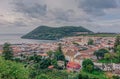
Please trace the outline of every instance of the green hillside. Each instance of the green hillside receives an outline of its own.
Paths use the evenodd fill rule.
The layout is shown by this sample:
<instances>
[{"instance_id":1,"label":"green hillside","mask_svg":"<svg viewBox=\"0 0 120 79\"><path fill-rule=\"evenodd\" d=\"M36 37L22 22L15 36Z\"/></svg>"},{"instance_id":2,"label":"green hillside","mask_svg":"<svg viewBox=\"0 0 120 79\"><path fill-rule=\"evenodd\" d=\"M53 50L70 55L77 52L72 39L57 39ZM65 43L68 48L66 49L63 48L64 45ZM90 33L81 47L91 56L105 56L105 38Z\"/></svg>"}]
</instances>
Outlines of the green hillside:
<instances>
[{"instance_id":1,"label":"green hillside","mask_svg":"<svg viewBox=\"0 0 120 79\"><path fill-rule=\"evenodd\" d=\"M56 27L41 26L38 27L29 33L23 36L22 38L30 39L34 39L47 40L56 40L64 37L75 36L81 33L93 33L93 32L83 27L79 26L80 27L70 26Z\"/></svg>"}]
</instances>

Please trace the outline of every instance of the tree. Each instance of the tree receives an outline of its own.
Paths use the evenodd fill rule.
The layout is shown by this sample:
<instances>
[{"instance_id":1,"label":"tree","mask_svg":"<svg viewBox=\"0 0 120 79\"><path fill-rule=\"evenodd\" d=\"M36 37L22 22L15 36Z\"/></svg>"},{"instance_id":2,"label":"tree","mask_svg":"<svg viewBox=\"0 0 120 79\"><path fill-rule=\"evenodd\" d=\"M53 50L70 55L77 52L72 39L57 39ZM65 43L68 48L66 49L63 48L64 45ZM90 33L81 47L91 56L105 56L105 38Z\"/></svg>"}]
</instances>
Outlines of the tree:
<instances>
[{"instance_id":1,"label":"tree","mask_svg":"<svg viewBox=\"0 0 120 79\"><path fill-rule=\"evenodd\" d=\"M55 56L54 56L56 60L60 60L64 61L65 59L64 55L58 50L55 52Z\"/></svg>"},{"instance_id":2,"label":"tree","mask_svg":"<svg viewBox=\"0 0 120 79\"><path fill-rule=\"evenodd\" d=\"M85 59L82 63L83 70L87 71L88 72L92 72L94 70L94 66L93 62L89 59Z\"/></svg>"},{"instance_id":3,"label":"tree","mask_svg":"<svg viewBox=\"0 0 120 79\"><path fill-rule=\"evenodd\" d=\"M86 68L88 72L92 72L94 70L94 66L92 64L88 64L86 67Z\"/></svg>"},{"instance_id":4,"label":"tree","mask_svg":"<svg viewBox=\"0 0 120 79\"><path fill-rule=\"evenodd\" d=\"M96 51L95 50L94 55L96 55L97 59L104 58L105 53L109 53L109 51L105 49L100 49Z\"/></svg>"},{"instance_id":5,"label":"tree","mask_svg":"<svg viewBox=\"0 0 120 79\"><path fill-rule=\"evenodd\" d=\"M59 46L56 52L54 52L54 55L56 56L54 56L56 60L60 60L65 61L65 57L62 50L61 44L59 44Z\"/></svg>"},{"instance_id":6,"label":"tree","mask_svg":"<svg viewBox=\"0 0 120 79\"><path fill-rule=\"evenodd\" d=\"M49 68L47 67L51 65L51 60L49 59L43 59L40 63L40 68L42 69Z\"/></svg>"},{"instance_id":7,"label":"tree","mask_svg":"<svg viewBox=\"0 0 120 79\"><path fill-rule=\"evenodd\" d=\"M94 43L95 42L91 39L88 40L88 45L93 45Z\"/></svg>"},{"instance_id":8,"label":"tree","mask_svg":"<svg viewBox=\"0 0 120 79\"><path fill-rule=\"evenodd\" d=\"M120 79L120 77L118 76L113 76L113 79Z\"/></svg>"},{"instance_id":9,"label":"tree","mask_svg":"<svg viewBox=\"0 0 120 79\"><path fill-rule=\"evenodd\" d=\"M116 52L120 52L120 46L119 44L116 48Z\"/></svg>"},{"instance_id":10,"label":"tree","mask_svg":"<svg viewBox=\"0 0 120 79\"><path fill-rule=\"evenodd\" d=\"M120 46L119 44L116 48L117 56L119 63L120 61Z\"/></svg>"},{"instance_id":11,"label":"tree","mask_svg":"<svg viewBox=\"0 0 120 79\"><path fill-rule=\"evenodd\" d=\"M17 63L12 61L6 60L4 60L4 59L0 57L0 79L28 79L29 76L29 72L27 68L25 68L23 64Z\"/></svg>"},{"instance_id":12,"label":"tree","mask_svg":"<svg viewBox=\"0 0 120 79\"><path fill-rule=\"evenodd\" d=\"M34 54L34 55L27 57L28 61L33 61L34 63L38 63L42 60L42 56L38 56L35 51Z\"/></svg>"},{"instance_id":13,"label":"tree","mask_svg":"<svg viewBox=\"0 0 120 79\"><path fill-rule=\"evenodd\" d=\"M56 69L58 67L57 60L56 59L52 59L51 61L51 65L53 65Z\"/></svg>"},{"instance_id":14,"label":"tree","mask_svg":"<svg viewBox=\"0 0 120 79\"><path fill-rule=\"evenodd\" d=\"M12 60L13 59L13 55L12 48L11 48L9 43L5 43L3 47L3 51L2 56L7 60Z\"/></svg>"},{"instance_id":15,"label":"tree","mask_svg":"<svg viewBox=\"0 0 120 79\"><path fill-rule=\"evenodd\" d=\"M48 56L51 58L54 56L54 52L53 51L49 51L48 53L47 51Z\"/></svg>"},{"instance_id":16,"label":"tree","mask_svg":"<svg viewBox=\"0 0 120 79\"><path fill-rule=\"evenodd\" d=\"M117 36L115 41L114 48L115 53L117 50L118 49L116 49L119 44L120 46L120 36Z\"/></svg>"},{"instance_id":17,"label":"tree","mask_svg":"<svg viewBox=\"0 0 120 79\"><path fill-rule=\"evenodd\" d=\"M106 60L110 60L112 56L111 55L110 53L105 53L104 57Z\"/></svg>"},{"instance_id":18,"label":"tree","mask_svg":"<svg viewBox=\"0 0 120 79\"><path fill-rule=\"evenodd\" d=\"M47 67L51 65L51 61L48 57L47 59L42 59L39 63L35 63L34 66L36 70L44 69L49 68Z\"/></svg>"}]
</instances>

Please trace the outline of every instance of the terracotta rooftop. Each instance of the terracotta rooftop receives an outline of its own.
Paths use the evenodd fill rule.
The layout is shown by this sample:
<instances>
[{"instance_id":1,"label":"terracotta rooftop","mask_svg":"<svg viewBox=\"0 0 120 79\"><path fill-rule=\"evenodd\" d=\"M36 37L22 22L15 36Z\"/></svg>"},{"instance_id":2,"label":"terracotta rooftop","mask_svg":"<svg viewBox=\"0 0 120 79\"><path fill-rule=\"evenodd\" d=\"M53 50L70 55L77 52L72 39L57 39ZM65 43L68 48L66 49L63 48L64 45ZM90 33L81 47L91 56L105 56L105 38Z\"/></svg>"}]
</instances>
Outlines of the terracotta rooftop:
<instances>
[{"instance_id":1,"label":"terracotta rooftop","mask_svg":"<svg viewBox=\"0 0 120 79\"><path fill-rule=\"evenodd\" d=\"M80 69L81 68L80 64L79 64L75 62L68 62L67 67L68 68Z\"/></svg>"},{"instance_id":2,"label":"terracotta rooftop","mask_svg":"<svg viewBox=\"0 0 120 79\"><path fill-rule=\"evenodd\" d=\"M55 67L52 65L47 68L52 69Z\"/></svg>"}]
</instances>

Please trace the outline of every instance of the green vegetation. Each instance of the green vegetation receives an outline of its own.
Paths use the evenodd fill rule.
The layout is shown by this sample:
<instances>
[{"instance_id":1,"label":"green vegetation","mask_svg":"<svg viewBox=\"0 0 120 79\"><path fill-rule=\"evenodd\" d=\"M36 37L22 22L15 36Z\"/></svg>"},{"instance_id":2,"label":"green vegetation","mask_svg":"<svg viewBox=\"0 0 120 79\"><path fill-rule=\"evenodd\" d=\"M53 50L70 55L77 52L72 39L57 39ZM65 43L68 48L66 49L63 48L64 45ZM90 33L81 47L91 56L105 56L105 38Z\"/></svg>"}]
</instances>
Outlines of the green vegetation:
<instances>
[{"instance_id":1,"label":"green vegetation","mask_svg":"<svg viewBox=\"0 0 120 79\"><path fill-rule=\"evenodd\" d=\"M37 75L36 79L52 79L47 76L48 75L43 74L38 76Z\"/></svg>"},{"instance_id":2,"label":"green vegetation","mask_svg":"<svg viewBox=\"0 0 120 79\"><path fill-rule=\"evenodd\" d=\"M13 56L13 53L9 43L5 43L3 47L3 55L2 56L7 60L12 60Z\"/></svg>"},{"instance_id":3,"label":"green vegetation","mask_svg":"<svg viewBox=\"0 0 120 79\"><path fill-rule=\"evenodd\" d=\"M68 76L66 71L62 70L63 71L59 70L58 64L57 66L57 61L62 60L60 61L65 61L65 58L63 54L61 48L61 44L59 47L57 51L53 52L51 50L51 53L49 51L50 55L49 53L50 56L48 57L44 57L38 56L35 52L33 56L29 56L27 57L22 55L20 56L25 58L23 59L25 60L19 59L14 58L10 44L6 43L5 42L3 49L3 57L4 58L0 57L0 79L54 79L52 78L57 79L66 79ZM54 70L53 68L52 70L47 67L52 66L53 66ZM51 54L54 54L52 59L52 55ZM18 60L20 61L15 61Z\"/></svg>"},{"instance_id":4,"label":"green vegetation","mask_svg":"<svg viewBox=\"0 0 120 79\"><path fill-rule=\"evenodd\" d=\"M112 58L112 55L108 53L105 53L104 55L104 59L109 60Z\"/></svg>"},{"instance_id":5,"label":"green vegetation","mask_svg":"<svg viewBox=\"0 0 120 79\"><path fill-rule=\"evenodd\" d=\"M115 37L119 35L120 34L110 33L95 33L91 34L82 34L84 35L80 34L80 35L85 36L89 36L102 37ZM78 36L79 36L79 35L78 34Z\"/></svg>"},{"instance_id":6,"label":"green vegetation","mask_svg":"<svg viewBox=\"0 0 120 79\"><path fill-rule=\"evenodd\" d=\"M34 62L30 65L31 64L26 65L31 69L30 77L34 79L38 79L44 77L42 78L49 79L66 79L68 75L66 74L69 74L62 69L64 68L60 68L57 63L59 60L65 62L65 58L63 54L61 48L61 44L58 48L58 50L54 51L56 52L50 51L47 53L49 57L45 57L37 56L36 53L32 56L28 58L28 62L32 62L32 61ZM49 69L49 66L53 66L53 68L51 69Z\"/></svg>"},{"instance_id":7,"label":"green vegetation","mask_svg":"<svg viewBox=\"0 0 120 79\"><path fill-rule=\"evenodd\" d=\"M82 64L82 68L83 67L81 71L80 72L80 73L83 77L85 75L87 77L82 79L108 79L103 71L102 72L99 68L95 68L94 65L94 63L89 59L85 59Z\"/></svg>"},{"instance_id":8,"label":"green vegetation","mask_svg":"<svg viewBox=\"0 0 120 79\"><path fill-rule=\"evenodd\" d=\"M21 38L33 39L48 40L56 40L64 37L75 36L79 34L80 31L81 33L84 32L93 33L91 31L80 26L80 27L71 26L57 27L56 28L54 27L42 26L40 26L34 30L26 35L25 35Z\"/></svg>"},{"instance_id":9,"label":"green vegetation","mask_svg":"<svg viewBox=\"0 0 120 79\"><path fill-rule=\"evenodd\" d=\"M81 70L80 72L76 73L72 72L74 73L66 72L66 70L60 70L56 68L52 69L48 69L47 67L45 68L36 68L36 65L39 63L29 64L28 63L27 67L24 67L24 64L17 63L13 61L8 60L4 60L4 59L0 57L0 79L107 79L104 73L105 72L103 72L99 70L95 70L95 69L90 72L88 68L88 71ZM45 63L44 67L46 65ZM40 62L43 60L39 61ZM48 62L43 62L46 63Z\"/></svg>"},{"instance_id":10,"label":"green vegetation","mask_svg":"<svg viewBox=\"0 0 120 79\"><path fill-rule=\"evenodd\" d=\"M58 50L54 53L54 57L56 60L60 60L65 61L65 57L63 53L61 48L61 44L59 44Z\"/></svg>"},{"instance_id":11,"label":"green vegetation","mask_svg":"<svg viewBox=\"0 0 120 79\"><path fill-rule=\"evenodd\" d=\"M89 59L85 59L82 64L82 68L83 67L80 71L81 72L67 72L65 68L60 68L58 65L58 61L63 61L65 66L66 66L66 62L65 58L61 49L61 44L59 44L58 50L54 51L56 52L50 51L47 53L49 57L44 57L40 56L35 53L34 54L33 56L27 56L21 55L21 57L24 57L24 60L19 59L19 62L18 60L14 58L10 44L5 43L4 46L4 53L2 56L4 57L0 57L0 79L109 79L111 78L107 78L105 73L98 68L94 67L94 63ZM107 61L113 59L115 59L115 57L117 61L120 57L120 45L118 45L116 49L118 51L114 55L110 54L108 50L104 49L100 49L98 52L97 50L96 57L97 55L100 62L103 59ZM112 76L114 77L110 79L119 79L119 77L117 76ZM52 66L52 68L49 68L49 66ZM7 55L5 55L6 51L7 53ZM5 58L8 57L7 59ZM100 60L99 58L100 56Z\"/></svg>"},{"instance_id":12,"label":"green vegetation","mask_svg":"<svg viewBox=\"0 0 120 79\"><path fill-rule=\"evenodd\" d=\"M82 64L83 70L89 72L95 71L94 70L94 66L93 62L89 59L85 59Z\"/></svg>"},{"instance_id":13,"label":"green vegetation","mask_svg":"<svg viewBox=\"0 0 120 79\"><path fill-rule=\"evenodd\" d=\"M101 71L95 70L93 72L90 73L89 72L83 71L83 70L80 72L82 74L82 76L85 76L82 79L110 79L106 77L105 73ZM81 79L81 78L80 78Z\"/></svg>"},{"instance_id":14,"label":"green vegetation","mask_svg":"<svg viewBox=\"0 0 120 79\"><path fill-rule=\"evenodd\" d=\"M115 41L114 50L114 51L116 55L117 56L113 58L116 59L118 64L119 62L120 64L120 36L117 36Z\"/></svg>"},{"instance_id":15,"label":"green vegetation","mask_svg":"<svg viewBox=\"0 0 120 79\"><path fill-rule=\"evenodd\" d=\"M100 49L94 52L94 56L95 54L98 60L104 58L105 54L110 52L106 49Z\"/></svg>"},{"instance_id":16,"label":"green vegetation","mask_svg":"<svg viewBox=\"0 0 120 79\"><path fill-rule=\"evenodd\" d=\"M120 61L120 45L118 45L116 49L116 52L119 63Z\"/></svg>"},{"instance_id":17,"label":"green vegetation","mask_svg":"<svg viewBox=\"0 0 120 79\"><path fill-rule=\"evenodd\" d=\"M0 79L28 79L29 77L29 72L27 68L24 68L24 65L19 63L14 62L9 60L5 60L4 58L0 57Z\"/></svg>"},{"instance_id":18,"label":"green vegetation","mask_svg":"<svg viewBox=\"0 0 120 79\"><path fill-rule=\"evenodd\" d=\"M117 52L117 49L116 49L119 44L120 46L120 38L119 34L116 38L114 47L114 51Z\"/></svg>"},{"instance_id":19,"label":"green vegetation","mask_svg":"<svg viewBox=\"0 0 120 79\"><path fill-rule=\"evenodd\" d=\"M119 63L118 59L116 58L112 58L114 59L110 59L109 61L105 59L102 59L98 60L98 62L103 63Z\"/></svg>"},{"instance_id":20,"label":"green vegetation","mask_svg":"<svg viewBox=\"0 0 120 79\"><path fill-rule=\"evenodd\" d=\"M108 53L109 51L104 52L106 51L102 52L103 51L99 52L101 51L99 50L94 53L97 57L98 58L98 62L105 63L120 63L120 36L117 36L116 39L115 43L114 50L115 53ZM100 57L100 58L99 59L99 57Z\"/></svg>"},{"instance_id":21,"label":"green vegetation","mask_svg":"<svg viewBox=\"0 0 120 79\"><path fill-rule=\"evenodd\" d=\"M88 40L88 45L93 45L94 43L95 42L91 39Z\"/></svg>"},{"instance_id":22,"label":"green vegetation","mask_svg":"<svg viewBox=\"0 0 120 79\"><path fill-rule=\"evenodd\" d=\"M44 79L45 76L46 78L47 79L67 79L68 77L68 73L65 71L63 71L55 69L52 70L46 69L39 71L38 74L35 79L39 78L37 79ZM42 78L40 78L40 77L41 77ZM34 78L33 77L33 79L34 79Z\"/></svg>"},{"instance_id":23,"label":"green vegetation","mask_svg":"<svg viewBox=\"0 0 120 79\"><path fill-rule=\"evenodd\" d=\"M113 76L113 79L120 79L120 76Z\"/></svg>"},{"instance_id":24,"label":"green vegetation","mask_svg":"<svg viewBox=\"0 0 120 79\"><path fill-rule=\"evenodd\" d=\"M119 53L105 53L104 58L99 59L98 62L105 63L119 63L120 62L119 57Z\"/></svg>"},{"instance_id":25,"label":"green vegetation","mask_svg":"<svg viewBox=\"0 0 120 79\"><path fill-rule=\"evenodd\" d=\"M108 53L110 52L106 49L101 49L99 50L94 52L94 56L95 54L98 60L98 62L105 63L119 63L119 58L118 60L119 56L118 58L119 55L116 53Z\"/></svg>"}]
</instances>

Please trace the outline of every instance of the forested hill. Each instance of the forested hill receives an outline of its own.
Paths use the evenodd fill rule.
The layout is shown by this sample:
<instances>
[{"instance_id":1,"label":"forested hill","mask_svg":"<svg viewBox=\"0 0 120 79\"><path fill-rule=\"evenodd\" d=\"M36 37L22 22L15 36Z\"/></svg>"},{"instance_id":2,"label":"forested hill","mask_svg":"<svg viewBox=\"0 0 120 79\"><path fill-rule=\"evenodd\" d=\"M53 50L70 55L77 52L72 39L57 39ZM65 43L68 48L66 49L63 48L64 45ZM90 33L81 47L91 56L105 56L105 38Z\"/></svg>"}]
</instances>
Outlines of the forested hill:
<instances>
[{"instance_id":1,"label":"forested hill","mask_svg":"<svg viewBox=\"0 0 120 79\"><path fill-rule=\"evenodd\" d=\"M70 26L56 27L41 26L38 27L29 33L23 36L22 38L30 39L34 39L47 40L56 40L64 37L75 36L79 34L93 33L93 32L85 28L80 26L78 27L74 26Z\"/></svg>"}]
</instances>

